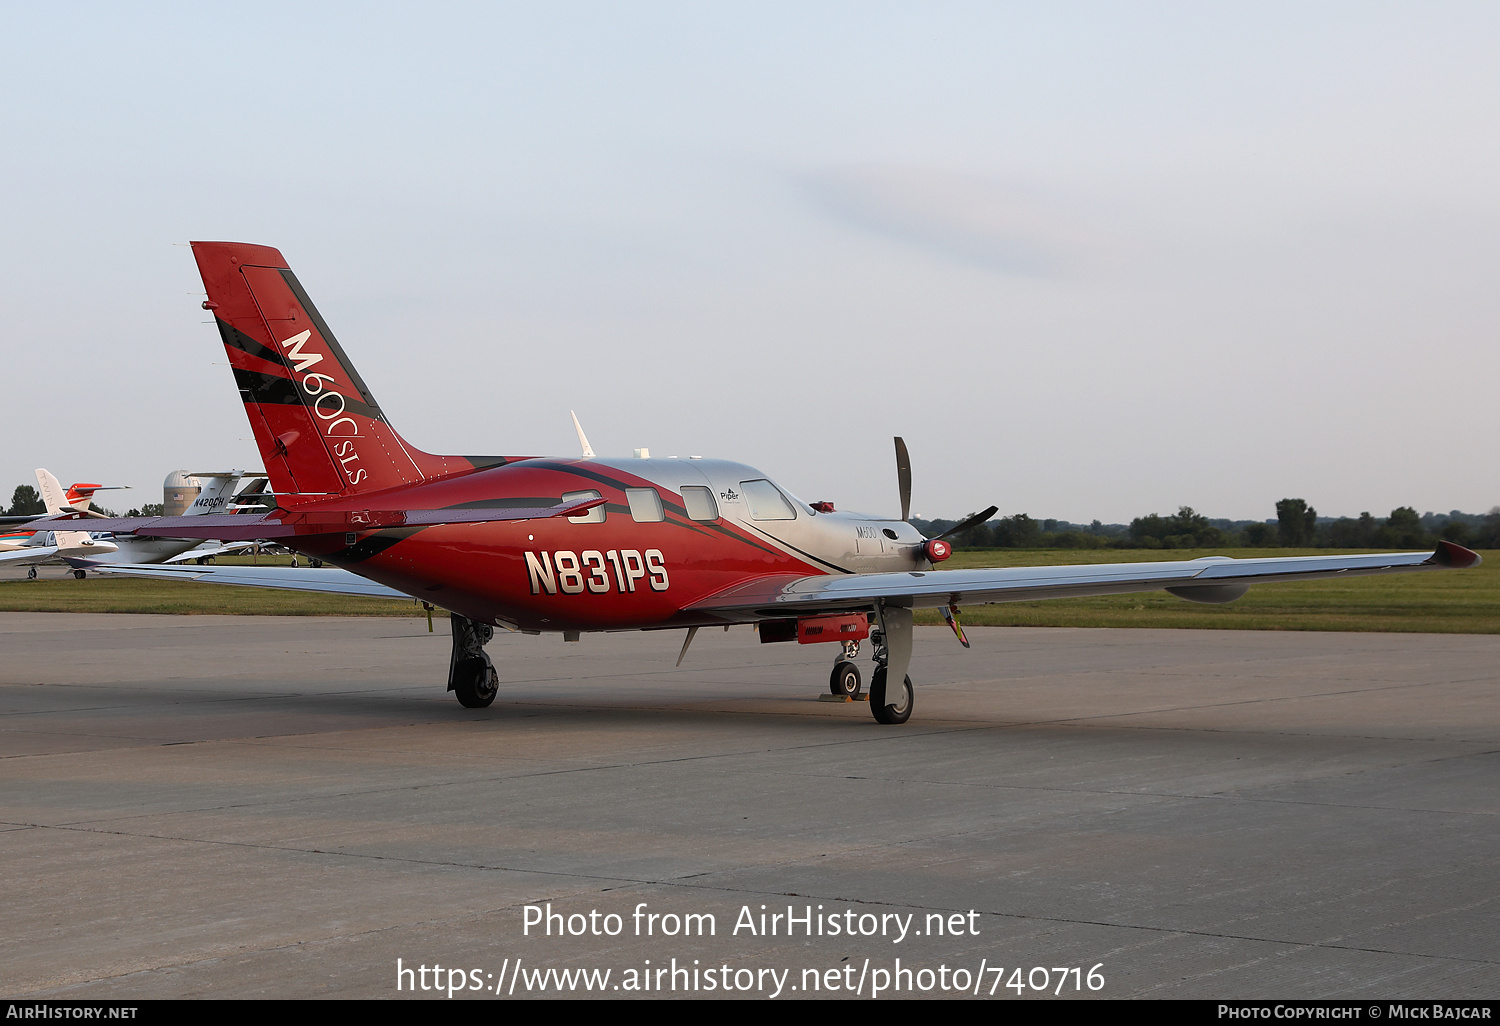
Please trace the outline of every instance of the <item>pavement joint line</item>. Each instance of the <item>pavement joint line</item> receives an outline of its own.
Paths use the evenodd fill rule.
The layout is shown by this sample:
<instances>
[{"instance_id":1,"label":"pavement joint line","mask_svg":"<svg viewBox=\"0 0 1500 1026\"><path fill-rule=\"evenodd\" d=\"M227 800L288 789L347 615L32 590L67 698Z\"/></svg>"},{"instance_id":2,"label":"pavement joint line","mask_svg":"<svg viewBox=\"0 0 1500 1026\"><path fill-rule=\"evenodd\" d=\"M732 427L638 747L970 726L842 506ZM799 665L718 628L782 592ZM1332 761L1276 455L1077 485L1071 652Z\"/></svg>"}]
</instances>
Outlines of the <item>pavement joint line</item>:
<instances>
[{"instance_id":1,"label":"pavement joint line","mask_svg":"<svg viewBox=\"0 0 1500 1026\"><path fill-rule=\"evenodd\" d=\"M461 780L443 780L424 783L341 791L290 798L281 797L260 801L224 804L134 813L107 820L80 820L56 825L61 828L92 822L122 822L145 817L174 816L239 809L262 808L299 802L370 797L377 795L458 786L496 784L583 772L645 768L687 762L754 755L772 755L793 749L773 749L745 752L690 756L630 763L619 763L528 772L500 776L474 777ZM810 749L823 746L802 746Z\"/></svg>"},{"instance_id":2,"label":"pavement joint line","mask_svg":"<svg viewBox=\"0 0 1500 1026\"><path fill-rule=\"evenodd\" d=\"M1495 816L1496 812L1375 805L1257 797L1221 792L1202 794L1144 791L1110 790L1074 787L1045 787L1041 786L887 777L847 776L842 779L879 781L887 783L912 783L945 786L982 788L1009 791L1131 797L1189 801L1228 801L1313 807L1322 808L1396 812L1445 816ZM1300 779L1254 786L1286 787L1310 782ZM1312 778L1312 783L1327 778Z\"/></svg>"},{"instance_id":3,"label":"pavement joint line","mask_svg":"<svg viewBox=\"0 0 1500 1026\"><path fill-rule=\"evenodd\" d=\"M1122 716L1139 716L1175 712L1223 708L1246 705L1267 705L1324 698L1465 683L1494 682L1500 678L1492 675L1451 681L1397 684L1261 698L1199 703L1138 710L1126 713L1100 714L1096 716L1049 720L1040 722L1070 722L1074 719L1104 719Z\"/></svg>"},{"instance_id":4,"label":"pavement joint line","mask_svg":"<svg viewBox=\"0 0 1500 1026\"><path fill-rule=\"evenodd\" d=\"M1148 799L1154 801L1217 801L1316 808L1388 812L1451 817L1492 817L1496 812L1455 809L1438 809L1252 796L1222 792L1204 794L985 783L971 781L849 775L841 779L1046 794L1052 793ZM639 768L748 754L774 754L775 749L764 752L685 757L641 763L625 763L518 774L500 777L481 777L359 790L348 790L316 795L133 813L99 820L75 820L49 825L62 829L87 829L90 823L124 823L135 820L282 806L298 803L369 797L384 794L456 786L497 784L584 771ZM1309 778L1254 786L1284 787L1317 782L1327 778ZM1458 754L1423 761L1429 764L1496 752ZM966 830L927 836L959 837L978 832ZM1391 768L1382 766L1340 775L1345 776ZM794 776L827 779L806 773L790 773ZM20 824L24 826L45 826L40 824Z\"/></svg>"},{"instance_id":5,"label":"pavement joint line","mask_svg":"<svg viewBox=\"0 0 1500 1026\"><path fill-rule=\"evenodd\" d=\"M1218 734L1238 734L1253 738L1272 736L1378 742L1404 741L1409 743L1474 745L1493 744L1489 739L1322 733L1286 730L1272 731L1243 728L1146 724L1096 723L1101 727L1113 730L1195 732ZM1072 724L1094 724L1098 721L1139 714L1129 713L1077 717L960 724L945 726L939 723L897 734L848 738L814 744L764 750L768 752L925 737L940 733L1010 730ZM327 735L327 730L299 731L287 733L165 742L158 739L116 734L90 734L77 731L29 731L0 728L0 733L8 732L26 736L77 736L141 743L130 747L157 747L190 744L245 744L289 738ZM342 728L335 733L356 734L381 730L429 726L448 727L448 720L434 719L423 721ZM114 749L79 749L65 752L40 752L0 755L0 759L37 758L81 754ZM299 750L340 752L358 751L347 746L296 746ZM628 707L611 707L597 710L599 715L608 715L614 711L636 712L653 710ZM523 706L518 704L512 708L572 709L563 705ZM752 713L742 710L720 710L725 715L748 715ZM460 753L457 758L481 758ZM487 721L466 721L483 726ZM752 753L723 753L731 755Z\"/></svg>"},{"instance_id":6,"label":"pavement joint line","mask_svg":"<svg viewBox=\"0 0 1500 1026\"><path fill-rule=\"evenodd\" d=\"M186 741L170 741L124 734L93 734L80 731L35 731L0 728L0 734L9 732L25 736L76 736L125 741L141 742L141 746L159 747L189 744L250 744L284 738L324 736L330 732L326 729L222 738L203 738ZM711 758L866 743L893 741L986 728L988 724L946 726L936 724L892 734L870 734L860 737L790 746L783 746L737 753L720 753L709 756L688 756L681 759ZM335 732L348 734L428 726L446 727L451 724L483 723L488 721L455 721L435 718L430 720L340 728ZM597 714L606 716L618 712L671 712L680 710L658 710L648 707L621 706L597 709ZM81 749L75 752L18 753L0 758L42 758L74 754L86 754L94 749ZM715 710L724 715L764 715L784 718L791 714L781 712L757 712L753 710ZM547 703L516 703L510 708L537 708L548 710L571 707ZM325 746L299 746L302 750L325 751L346 751L350 749Z\"/></svg>"},{"instance_id":7,"label":"pavement joint line","mask_svg":"<svg viewBox=\"0 0 1500 1026\"><path fill-rule=\"evenodd\" d=\"M544 770L343 791L297 797L133 813L113 819L69 821L69 825L91 822L122 822L145 817L173 816L251 808L263 808L292 803L368 797L377 795L458 786L496 784L584 772L648 768L682 763L810 750L888 738L868 738L740 751ZM971 781L861 775L845 775L846 780L868 780L947 787L969 787L1008 791L1147 798L1188 801L1199 800L1240 801L1253 803L1458 816L1493 816L1492 812L1434 809L1258 797L1219 792L1206 794L1069 787L1042 787L1033 785L980 783ZM1457 753L1418 761L1429 764L1500 753L1500 749L1474 753ZM992 727L967 727L925 731L924 737ZM1268 785L1285 787L1308 782L1300 779ZM240 744L246 742L236 740L216 743ZM1355 774L1373 771L1359 768ZM805 773L792 773L796 776L812 776ZM1391 767L1374 767L1376 771Z\"/></svg>"},{"instance_id":8,"label":"pavement joint line","mask_svg":"<svg viewBox=\"0 0 1500 1026\"><path fill-rule=\"evenodd\" d=\"M1386 691L1494 681L1498 679L1494 674L1477 677L1437 681L1411 682L1262 698L1198 703L1139 710L1123 713L1105 713L1080 716L1021 721L999 725L983 724L968 729L982 729L986 727L1092 721L1231 707L1245 705L1263 705ZM382 699L391 693L384 689L358 688L338 691L307 691L266 693L258 695L241 695L209 700L211 704L219 705L240 702L261 702L280 698L293 701L311 699L318 700L359 695ZM136 708L134 704L85 707L60 711L65 714L94 713ZM506 703L509 708L558 708L558 703L522 699ZM656 674L641 674L637 673L586 677L582 680L614 680L632 676L648 679ZM506 683L512 684L545 683L561 680L575 681L579 678L559 677L555 678L534 678ZM649 706L608 706L604 711L626 710L656 712L660 708ZM57 715L60 710L38 710L8 714L23 716ZM38 684L22 686L74 687L105 687L97 683L82 684ZM714 696L703 700L705 704L737 699L745 696ZM261 735L265 737L297 736L322 732L318 731L301 731L284 735ZM754 715L755 710L723 710L724 714ZM1151 729L1189 729L1224 730L1228 728L1203 728L1160 727ZM426 685L396 685L397 690L409 690ZM925 685L932 687L952 686L959 681ZM1158 677L1172 675L1152 671L1151 676ZM85 734L81 736L117 737L121 735L97 735ZM1312 734L1303 736L1341 736ZM1100 670L1109 674L1115 671Z\"/></svg>"},{"instance_id":9,"label":"pavement joint line","mask_svg":"<svg viewBox=\"0 0 1500 1026\"><path fill-rule=\"evenodd\" d=\"M1450 962L1500 965L1500 960L1471 957L1461 957L1315 941L1305 941L1181 928L1064 917L1044 916L988 910L982 914L1023 921L1059 923L1066 925L1098 926L1113 929L1136 930L1167 934L1285 945L1306 948L1341 950L1422 958ZM863 905L874 905L925 910L923 906L912 906L899 903L804 894L799 892L788 892L781 896L824 901L837 901ZM748 888L711 888L676 882L675 886L703 889L718 889L743 893L765 893Z\"/></svg>"}]
</instances>

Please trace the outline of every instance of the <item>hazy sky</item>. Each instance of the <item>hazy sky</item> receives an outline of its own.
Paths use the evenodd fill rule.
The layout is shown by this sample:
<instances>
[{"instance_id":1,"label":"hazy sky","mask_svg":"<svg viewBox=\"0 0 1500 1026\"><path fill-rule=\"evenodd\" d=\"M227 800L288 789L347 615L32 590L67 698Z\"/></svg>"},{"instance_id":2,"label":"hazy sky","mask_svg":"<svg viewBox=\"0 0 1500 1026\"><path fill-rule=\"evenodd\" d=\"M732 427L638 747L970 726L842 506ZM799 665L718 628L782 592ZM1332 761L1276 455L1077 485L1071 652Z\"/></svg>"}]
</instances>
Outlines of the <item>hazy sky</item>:
<instances>
[{"instance_id":1,"label":"hazy sky","mask_svg":"<svg viewBox=\"0 0 1500 1026\"><path fill-rule=\"evenodd\" d=\"M400 432L432 452L574 455L573 408L600 454L712 455L756 464L803 498L876 512L898 511L891 435L904 434L913 455L915 512L949 518L993 502L1005 513L1119 521L1188 504L1213 517L1272 517L1277 498L1304 497L1326 515L1386 514L1395 505L1483 511L1500 502L1494 389L1500 355L1500 5L1482 4L887 4L861 3L6 5L0 44L0 187L6 380L0 474L4 498L43 465L63 479L133 485L112 506L158 501L165 473L259 464L186 241L221 238L280 247Z\"/></svg>"}]
</instances>

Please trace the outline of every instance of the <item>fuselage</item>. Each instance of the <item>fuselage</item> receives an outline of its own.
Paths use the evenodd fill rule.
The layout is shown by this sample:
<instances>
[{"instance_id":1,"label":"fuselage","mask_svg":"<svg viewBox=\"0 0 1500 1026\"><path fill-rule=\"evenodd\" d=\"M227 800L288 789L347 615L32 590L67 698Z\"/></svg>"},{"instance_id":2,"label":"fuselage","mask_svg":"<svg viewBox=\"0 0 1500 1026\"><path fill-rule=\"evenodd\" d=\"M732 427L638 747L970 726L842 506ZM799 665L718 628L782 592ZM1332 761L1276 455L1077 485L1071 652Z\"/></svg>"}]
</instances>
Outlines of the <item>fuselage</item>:
<instances>
[{"instance_id":1,"label":"fuselage","mask_svg":"<svg viewBox=\"0 0 1500 1026\"><path fill-rule=\"evenodd\" d=\"M579 517L386 529L298 540L302 551L476 620L529 630L604 630L723 623L688 610L713 594L755 578L926 569L920 532L903 521L848 512L818 512L752 467L727 461L695 459L530 458L356 498L368 508L436 509L528 504L545 505L598 494L605 504Z\"/></svg>"}]
</instances>

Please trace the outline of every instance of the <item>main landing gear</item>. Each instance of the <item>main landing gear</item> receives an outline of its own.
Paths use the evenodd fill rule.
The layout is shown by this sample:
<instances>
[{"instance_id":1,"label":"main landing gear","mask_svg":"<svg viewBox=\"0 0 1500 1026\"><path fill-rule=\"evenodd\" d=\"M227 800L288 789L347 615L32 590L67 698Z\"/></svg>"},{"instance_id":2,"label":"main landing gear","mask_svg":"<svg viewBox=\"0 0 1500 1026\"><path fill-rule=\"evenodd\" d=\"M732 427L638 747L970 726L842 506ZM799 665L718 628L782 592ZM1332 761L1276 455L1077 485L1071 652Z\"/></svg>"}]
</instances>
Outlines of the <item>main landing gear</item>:
<instances>
[{"instance_id":1,"label":"main landing gear","mask_svg":"<svg viewBox=\"0 0 1500 1026\"><path fill-rule=\"evenodd\" d=\"M912 610L902 607L882 607L877 610L878 626L869 633L876 667L870 680L869 699L871 711L876 721L887 726L905 723L910 717L914 703L914 692L911 680L906 671L910 661L912 628ZM862 681L858 667L852 660L859 654L859 641L846 642L830 674L830 693L836 696L854 698L860 694ZM900 687L889 686L887 682L898 674L902 682Z\"/></svg>"},{"instance_id":2,"label":"main landing gear","mask_svg":"<svg viewBox=\"0 0 1500 1026\"><path fill-rule=\"evenodd\" d=\"M888 667L878 667L872 676L870 694L870 705L872 713L878 722L885 725L895 725L905 723L910 717L914 702L914 692L910 676L904 675L903 689L889 689L887 681Z\"/></svg>"},{"instance_id":3,"label":"main landing gear","mask_svg":"<svg viewBox=\"0 0 1500 1026\"><path fill-rule=\"evenodd\" d=\"M913 620L911 608L882 605L876 608L879 626L871 635L877 667L872 675L870 689L870 709L876 721L884 725L896 725L908 722L914 705L914 692L911 680L906 672L911 657ZM901 680L900 687L890 682Z\"/></svg>"},{"instance_id":4,"label":"main landing gear","mask_svg":"<svg viewBox=\"0 0 1500 1026\"><path fill-rule=\"evenodd\" d=\"M461 705L467 708L484 708L492 703L498 692L498 674L483 647L493 638L494 630L490 625L474 621L457 613L451 613L452 645L448 690L454 691Z\"/></svg>"}]
</instances>

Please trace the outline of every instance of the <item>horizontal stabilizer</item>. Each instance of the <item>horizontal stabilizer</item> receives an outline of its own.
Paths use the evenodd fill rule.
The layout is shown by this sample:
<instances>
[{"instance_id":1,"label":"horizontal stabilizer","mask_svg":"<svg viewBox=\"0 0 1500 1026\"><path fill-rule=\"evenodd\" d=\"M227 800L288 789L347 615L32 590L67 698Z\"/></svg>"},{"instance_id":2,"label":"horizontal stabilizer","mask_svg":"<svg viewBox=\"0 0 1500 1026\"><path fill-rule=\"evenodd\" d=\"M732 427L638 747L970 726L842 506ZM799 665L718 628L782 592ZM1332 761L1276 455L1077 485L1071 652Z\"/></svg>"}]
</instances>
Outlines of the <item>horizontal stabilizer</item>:
<instances>
[{"instance_id":1,"label":"horizontal stabilizer","mask_svg":"<svg viewBox=\"0 0 1500 1026\"><path fill-rule=\"evenodd\" d=\"M409 599L413 597L339 568L311 568L236 566L213 567L205 566L176 566L129 564L104 564L81 560L69 560L76 567L114 575L267 588L273 589L386 598Z\"/></svg>"},{"instance_id":2,"label":"horizontal stabilizer","mask_svg":"<svg viewBox=\"0 0 1500 1026\"><path fill-rule=\"evenodd\" d=\"M416 527L526 520L577 515L607 501L602 497L589 497L545 507L529 506L412 510L277 510L268 515L257 517L240 514L205 514L196 516L113 518L88 520L89 530L151 537L216 539L230 541L296 537L402 527ZM76 517L64 516L39 518L30 522L38 530L56 530Z\"/></svg>"},{"instance_id":3,"label":"horizontal stabilizer","mask_svg":"<svg viewBox=\"0 0 1500 1026\"><path fill-rule=\"evenodd\" d=\"M33 563L41 564L51 562L53 557L57 556L58 546L27 546L0 552L0 565L27 565Z\"/></svg>"}]
</instances>

